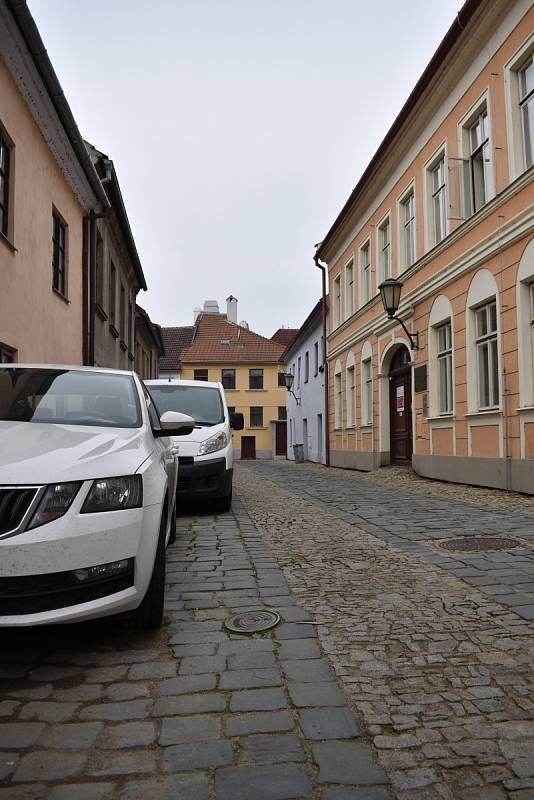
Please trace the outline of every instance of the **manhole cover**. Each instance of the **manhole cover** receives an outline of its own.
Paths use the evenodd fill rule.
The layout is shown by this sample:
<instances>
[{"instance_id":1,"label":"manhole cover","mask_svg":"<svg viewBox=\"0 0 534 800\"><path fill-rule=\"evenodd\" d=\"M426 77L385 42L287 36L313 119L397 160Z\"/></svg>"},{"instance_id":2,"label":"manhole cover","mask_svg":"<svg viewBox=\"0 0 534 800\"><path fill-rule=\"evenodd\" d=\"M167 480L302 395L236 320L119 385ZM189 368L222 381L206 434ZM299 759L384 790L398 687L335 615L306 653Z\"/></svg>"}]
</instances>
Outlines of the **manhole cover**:
<instances>
[{"instance_id":1,"label":"manhole cover","mask_svg":"<svg viewBox=\"0 0 534 800\"><path fill-rule=\"evenodd\" d=\"M277 625L280 621L280 617L276 612L263 610L254 610L235 614L226 619L224 624L227 629L236 633L248 634L267 630Z\"/></svg>"},{"instance_id":2,"label":"manhole cover","mask_svg":"<svg viewBox=\"0 0 534 800\"><path fill-rule=\"evenodd\" d=\"M516 547L521 546L521 543L511 538L494 536L473 536L471 537L460 537L439 543L440 548L455 552L471 552L492 551L505 550Z\"/></svg>"}]
</instances>

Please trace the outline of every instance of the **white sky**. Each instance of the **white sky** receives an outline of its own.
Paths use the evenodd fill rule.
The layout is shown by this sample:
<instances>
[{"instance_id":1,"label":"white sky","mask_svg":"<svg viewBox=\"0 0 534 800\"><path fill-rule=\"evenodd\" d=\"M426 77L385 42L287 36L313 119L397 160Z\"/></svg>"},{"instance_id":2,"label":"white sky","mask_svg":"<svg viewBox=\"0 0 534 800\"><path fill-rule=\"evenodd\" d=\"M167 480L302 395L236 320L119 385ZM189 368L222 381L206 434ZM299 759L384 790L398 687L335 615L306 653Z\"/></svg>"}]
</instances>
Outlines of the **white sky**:
<instances>
[{"instance_id":1,"label":"white sky","mask_svg":"<svg viewBox=\"0 0 534 800\"><path fill-rule=\"evenodd\" d=\"M217 299L223 312L230 292L239 299L238 320L246 319L252 329L270 337L279 326L299 327L320 295L320 273L313 264L314 244L324 236L454 18L461 0L250 0L92 0L89 4L71 0L29 0L29 5L83 136L114 160L149 290L137 299L161 325L192 325L192 308L207 299Z\"/></svg>"}]
</instances>

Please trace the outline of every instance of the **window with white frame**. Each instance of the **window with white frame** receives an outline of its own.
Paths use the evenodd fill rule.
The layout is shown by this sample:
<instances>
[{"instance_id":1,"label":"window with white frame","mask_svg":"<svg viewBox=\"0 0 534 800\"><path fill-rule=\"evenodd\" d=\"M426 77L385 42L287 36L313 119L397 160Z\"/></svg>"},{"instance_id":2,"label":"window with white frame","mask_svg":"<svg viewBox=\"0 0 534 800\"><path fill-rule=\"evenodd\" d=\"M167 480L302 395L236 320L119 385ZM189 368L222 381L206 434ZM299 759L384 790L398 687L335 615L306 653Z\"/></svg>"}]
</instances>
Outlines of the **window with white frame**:
<instances>
[{"instance_id":1,"label":"window with white frame","mask_svg":"<svg viewBox=\"0 0 534 800\"><path fill-rule=\"evenodd\" d=\"M345 286L346 296L345 309L346 317L350 317L354 312L354 268L353 259L351 259L345 269Z\"/></svg>"},{"instance_id":2,"label":"window with white frame","mask_svg":"<svg viewBox=\"0 0 534 800\"><path fill-rule=\"evenodd\" d=\"M319 367L319 347L318 342L314 342L314 376L317 376Z\"/></svg>"},{"instance_id":3,"label":"window with white frame","mask_svg":"<svg viewBox=\"0 0 534 800\"><path fill-rule=\"evenodd\" d=\"M339 326L341 321L341 274L338 274L334 280L333 287L333 301L333 310L334 326L335 328Z\"/></svg>"},{"instance_id":4,"label":"window with white frame","mask_svg":"<svg viewBox=\"0 0 534 800\"><path fill-rule=\"evenodd\" d=\"M370 243L368 240L360 249L361 290L361 305L367 304L371 297L371 268L370 247Z\"/></svg>"},{"instance_id":5,"label":"window with white frame","mask_svg":"<svg viewBox=\"0 0 534 800\"><path fill-rule=\"evenodd\" d=\"M452 412L453 408L453 385L452 362L452 335L451 322L449 321L439 326L435 329L436 341L436 350L438 366L439 408L439 414L448 414Z\"/></svg>"},{"instance_id":6,"label":"window with white frame","mask_svg":"<svg viewBox=\"0 0 534 800\"><path fill-rule=\"evenodd\" d=\"M445 238L446 234L446 220L447 216L445 159L443 155L436 164L430 169L431 191L432 199L430 213L432 224L431 236L433 245L437 244Z\"/></svg>"},{"instance_id":7,"label":"window with white frame","mask_svg":"<svg viewBox=\"0 0 534 800\"><path fill-rule=\"evenodd\" d=\"M488 112L485 104L467 127L468 141L468 153L470 188L471 195L470 200L471 211L474 213L484 206L493 195L493 174L491 160L491 151Z\"/></svg>"},{"instance_id":8,"label":"window with white frame","mask_svg":"<svg viewBox=\"0 0 534 800\"><path fill-rule=\"evenodd\" d=\"M401 218L400 216L401 226L401 264L403 269L406 269L414 263L415 259L415 197L412 189L403 199L400 204Z\"/></svg>"},{"instance_id":9,"label":"window with white frame","mask_svg":"<svg viewBox=\"0 0 534 800\"><path fill-rule=\"evenodd\" d=\"M528 168L534 163L534 53L531 52L523 66L518 70L519 92L519 104L520 110L525 167Z\"/></svg>"},{"instance_id":10,"label":"window with white frame","mask_svg":"<svg viewBox=\"0 0 534 800\"><path fill-rule=\"evenodd\" d=\"M297 388L300 388L301 382L301 357L298 357L297 364Z\"/></svg>"},{"instance_id":11,"label":"window with white frame","mask_svg":"<svg viewBox=\"0 0 534 800\"><path fill-rule=\"evenodd\" d=\"M372 372L371 359L367 359L362 362L362 421L361 419L362 425L372 425Z\"/></svg>"},{"instance_id":12,"label":"window with white frame","mask_svg":"<svg viewBox=\"0 0 534 800\"><path fill-rule=\"evenodd\" d=\"M534 372L534 280L529 285L529 297L530 317L531 339L532 345L531 349L532 355L532 368Z\"/></svg>"},{"instance_id":13,"label":"window with white frame","mask_svg":"<svg viewBox=\"0 0 534 800\"><path fill-rule=\"evenodd\" d=\"M336 373L334 377L334 397L335 401L334 408L334 426L336 429L340 429L342 424L342 382L341 373Z\"/></svg>"},{"instance_id":14,"label":"window with white frame","mask_svg":"<svg viewBox=\"0 0 534 800\"><path fill-rule=\"evenodd\" d=\"M390 219L388 216L380 225L378 229L378 241L379 263L379 271L381 282L391 277L391 244L390 223Z\"/></svg>"},{"instance_id":15,"label":"window with white frame","mask_svg":"<svg viewBox=\"0 0 534 800\"><path fill-rule=\"evenodd\" d=\"M347 427L353 427L355 424L355 370L354 366L349 366L346 371L346 392L347 414Z\"/></svg>"},{"instance_id":16,"label":"window with white frame","mask_svg":"<svg viewBox=\"0 0 534 800\"><path fill-rule=\"evenodd\" d=\"M475 309L475 333L478 387L478 403L480 409L491 408L499 406L499 377L498 354L497 311L495 299Z\"/></svg>"},{"instance_id":17,"label":"window with white frame","mask_svg":"<svg viewBox=\"0 0 534 800\"><path fill-rule=\"evenodd\" d=\"M304 377L304 381L306 384L309 380L309 351L305 351L305 362Z\"/></svg>"}]
</instances>

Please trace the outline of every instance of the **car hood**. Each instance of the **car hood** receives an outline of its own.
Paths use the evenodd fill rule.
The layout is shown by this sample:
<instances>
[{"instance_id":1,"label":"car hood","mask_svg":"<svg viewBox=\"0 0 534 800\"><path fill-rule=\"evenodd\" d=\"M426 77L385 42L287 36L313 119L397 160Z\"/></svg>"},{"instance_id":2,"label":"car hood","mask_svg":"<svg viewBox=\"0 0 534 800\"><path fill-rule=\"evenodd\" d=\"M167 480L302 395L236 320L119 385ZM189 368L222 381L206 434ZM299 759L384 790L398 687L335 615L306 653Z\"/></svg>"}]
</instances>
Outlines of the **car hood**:
<instances>
[{"instance_id":1,"label":"car hood","mask_svg":"<svg viewBox=\"0 0 534 800\"><path fill-rule=\"evenodd\" d=\"M226 425L225 422L211 426L205 426L196 428L188 435L172 437L173 444L179 445L182 442L193 442L200 443L216 435L221 431L226 429Z\"/></svg>"},{"instance_id":2,"label":"car hood","mask_svg":"<svg viewBox=\"0 0 534 800\"><path fill-rule=\"evenodd\" d=\"M134 474L152 450L144 429L125 429L22 422L0 421L0 484L37 484Z\"/></svg>"}]
</instances>

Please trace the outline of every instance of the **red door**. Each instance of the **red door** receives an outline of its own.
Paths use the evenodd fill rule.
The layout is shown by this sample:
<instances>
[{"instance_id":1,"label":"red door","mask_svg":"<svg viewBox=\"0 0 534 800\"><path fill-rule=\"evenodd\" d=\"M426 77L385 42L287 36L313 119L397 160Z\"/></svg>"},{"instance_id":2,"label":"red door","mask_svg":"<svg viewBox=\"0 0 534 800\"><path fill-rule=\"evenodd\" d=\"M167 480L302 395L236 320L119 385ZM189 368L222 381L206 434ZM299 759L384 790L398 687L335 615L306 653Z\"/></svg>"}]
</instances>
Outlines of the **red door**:
<instances>
[{"instance_id":1,"label":"red door","mask_svg":"<svg viewBox=\"0 0 534 800\"><path fill-rule=\"evenodd\" d=\"M287 423L283 421L276 422L275 443L275 454L280 455L287 456Z\"/></svg>"},{"instance_id":2,"label":"red door","mask_svg":"<svg viewBox=\"0 0 534 800\"><path fill-rule=\"evenodd\" d=\"M412 441L411 368L409 364L409 351L403 346L394 357L390 370L390 440L391 462L401 464L410 464L412 455Z\"/></svg>"},{"instance_id":3,"label":"red door","mask_svg":"<svg viewBox=\"0 0 534 800\"><path fill-rule=\"evenodd\" d=\"M241 460L256 460L255 436L241 436Z\"/></svg>"}]
</instances>

